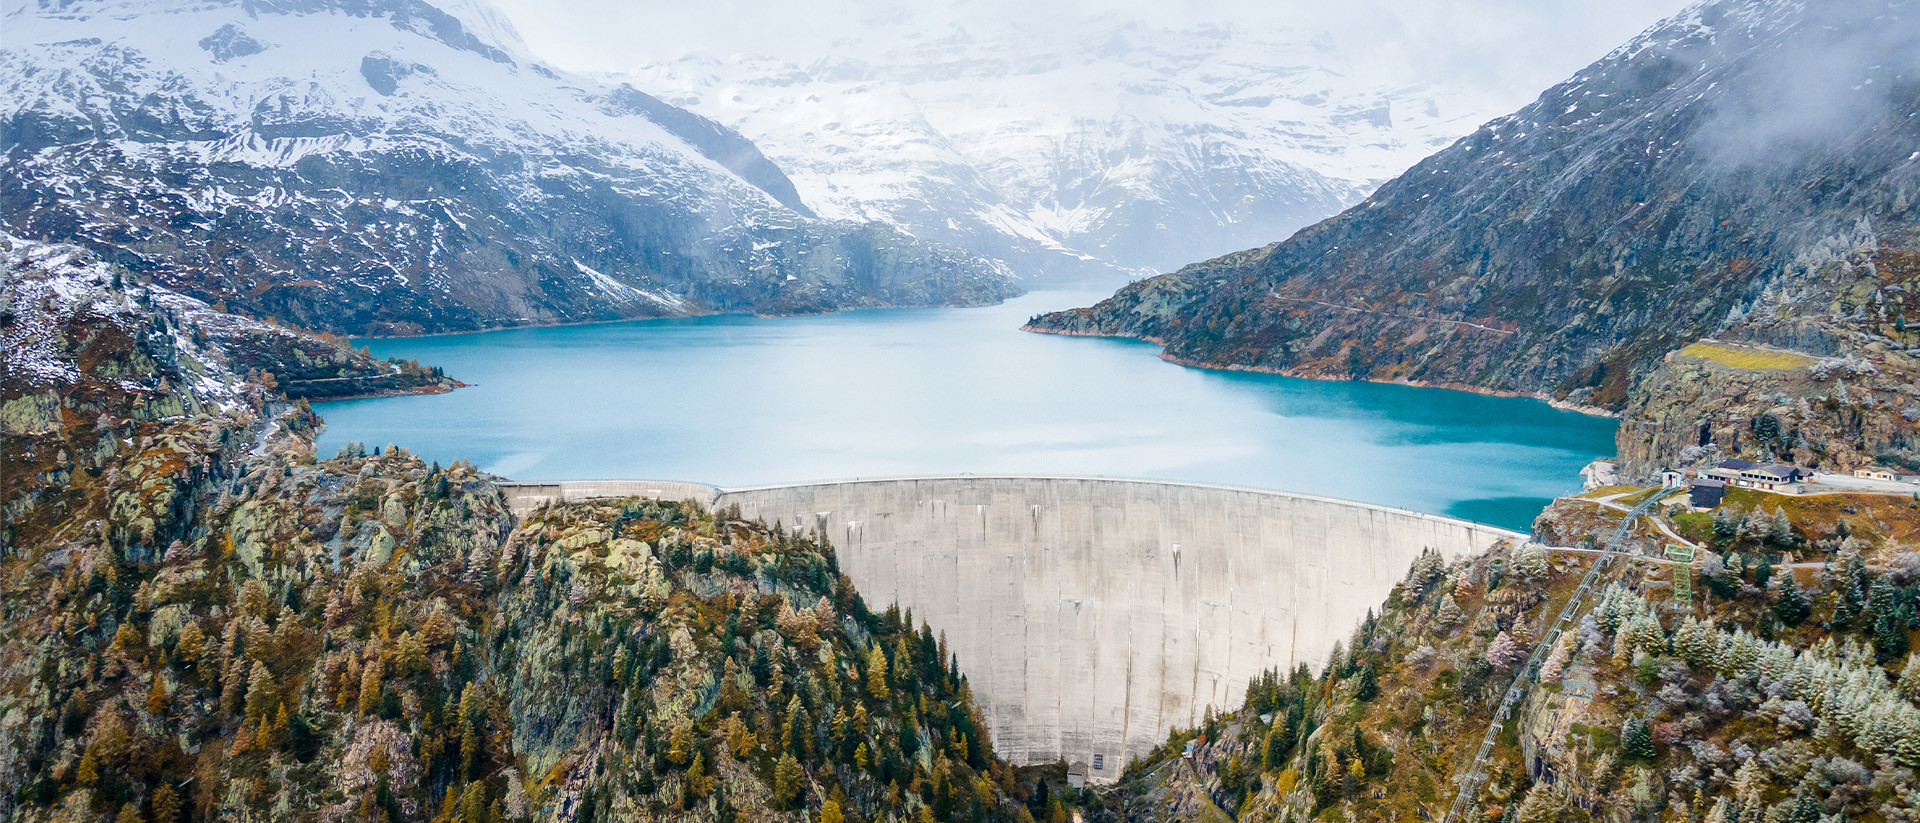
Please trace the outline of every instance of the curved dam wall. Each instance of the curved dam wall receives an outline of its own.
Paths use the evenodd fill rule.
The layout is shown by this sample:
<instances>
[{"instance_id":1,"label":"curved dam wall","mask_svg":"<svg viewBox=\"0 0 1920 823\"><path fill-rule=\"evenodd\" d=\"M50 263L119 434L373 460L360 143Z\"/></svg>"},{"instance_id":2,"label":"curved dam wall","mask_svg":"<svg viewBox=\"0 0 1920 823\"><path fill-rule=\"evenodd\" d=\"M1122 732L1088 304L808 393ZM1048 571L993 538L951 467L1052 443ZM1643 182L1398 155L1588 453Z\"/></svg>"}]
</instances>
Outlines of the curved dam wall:
<instances>
[{"instance_id":1,"label":"curved dam wall","mask_svg":"<svg viewBox=\"0 0 1920 823\"><path fill-rule=\"evenodd\" d=\"M715 506L739 505L742 516L818 531L834 545L841 566L871 606L895 602L945 635L986 716L997 752L1018 765L1065 760L1087 763L1092 781L1115 780L1128 760L1164 740L1169 727L1197 725L1208 708L1238 705L1248 680L1268 668L1320 663L1390 591L1425 547L1453 557L1482 551L1515 532L1450 518L1306 495L1190 484L1079 478L970 476L837 482L724 490L693 484L648 482L529 484L508 489L520 506L552 499L635 496L693 499Z\"/></svg>"}]
</instances>

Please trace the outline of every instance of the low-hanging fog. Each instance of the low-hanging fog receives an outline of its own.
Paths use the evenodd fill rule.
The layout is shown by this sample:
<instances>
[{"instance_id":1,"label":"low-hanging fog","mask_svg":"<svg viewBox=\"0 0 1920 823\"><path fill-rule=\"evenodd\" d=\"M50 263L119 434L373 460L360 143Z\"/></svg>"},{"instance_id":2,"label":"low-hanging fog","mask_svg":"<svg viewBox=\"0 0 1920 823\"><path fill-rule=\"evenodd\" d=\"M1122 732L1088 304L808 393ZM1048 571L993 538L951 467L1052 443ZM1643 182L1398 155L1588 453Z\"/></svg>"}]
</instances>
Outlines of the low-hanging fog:
<instances>
[{"instance_id":1,"label":"low-hanging fog","mask_svg":"<svg viewBox=\"0 0 1920 823\"><path fill-rule=\"evenodd\" d=\"M1512 109L1686 4L1681 0L1446 0L1356 0L1331 4L1320 0L1108 0L1104 2L1031 2L1027 0L951 0L942 4L890 0L812 0L780 4L758 0L705 0L696 3L628 2L621 0L497 0L535 53L567 69L616 72L690 53L767 55L804 66L828 54L882 53L919 37L945 35L957 30L981 34L1016 29L1025 34L1079 40L1129 22L1151 28L1218 26L1264 33L1287 30L1325 36L1348 61L1342 69L1387 84L1444 82L1456 110L1498 114Z\"/></svg>"}]
</instances>

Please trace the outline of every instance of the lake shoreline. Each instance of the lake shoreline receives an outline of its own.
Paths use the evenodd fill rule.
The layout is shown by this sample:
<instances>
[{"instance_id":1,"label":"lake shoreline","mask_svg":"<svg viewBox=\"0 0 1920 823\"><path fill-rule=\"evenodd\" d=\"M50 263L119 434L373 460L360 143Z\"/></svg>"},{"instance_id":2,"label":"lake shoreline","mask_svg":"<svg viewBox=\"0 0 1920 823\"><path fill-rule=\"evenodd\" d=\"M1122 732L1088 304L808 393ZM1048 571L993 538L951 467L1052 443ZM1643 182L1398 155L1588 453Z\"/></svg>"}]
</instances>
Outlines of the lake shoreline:
<instances>
[{"instance_id":1,"label":"lake shoreline","mask_svg":"<svg viewBox=\"0 0 1920 823\"><path fill-rule=\"evenodd\" d=\"M1570 402L1539 393L1530 393L1457 383L1402 379L1386 380L1344 378L1318 373L1240 364L1219 364L1171 355L1165 351L1166 341L1152 336L1098 333L1044 328L1026 324L1019 330L1033 334L1147 342L1162 346L1158 359L1180 366L1207 370L1269 374L1291 378L1331 382L1351 382L1439 389L1496 397L1539 400L1557 409L1595 417L1618 420L1621 413L1598 407Z\"/></svg>"}]
</instances>

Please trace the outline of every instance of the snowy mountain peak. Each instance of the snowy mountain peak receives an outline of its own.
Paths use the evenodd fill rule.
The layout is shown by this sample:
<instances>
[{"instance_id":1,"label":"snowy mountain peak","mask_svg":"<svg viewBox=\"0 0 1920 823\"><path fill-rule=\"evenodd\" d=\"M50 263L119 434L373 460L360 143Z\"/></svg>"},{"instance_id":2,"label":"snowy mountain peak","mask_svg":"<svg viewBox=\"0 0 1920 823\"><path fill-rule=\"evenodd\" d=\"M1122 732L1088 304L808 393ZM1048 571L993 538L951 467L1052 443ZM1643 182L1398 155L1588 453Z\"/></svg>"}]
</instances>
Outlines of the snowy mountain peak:
<instances>
[{"instance_id":1,"label":"snowy mountain peak","mask_svg":"<svg viewBox=\"0 0 1920 823\"><path fill-rule=\"evenodd\" d=\"M400 333L700 311L817 311L846 306L986 301L1007 293L1004 277L985 262L881 229L818 222L781 170L740 134L636 90L550 69L525 57L512 26L478 0L430 4L421 0L50 0L9 13L0 65L0 222L23 236L75 242L184 291L329 331Z\"/></svg>"}]
</instances>

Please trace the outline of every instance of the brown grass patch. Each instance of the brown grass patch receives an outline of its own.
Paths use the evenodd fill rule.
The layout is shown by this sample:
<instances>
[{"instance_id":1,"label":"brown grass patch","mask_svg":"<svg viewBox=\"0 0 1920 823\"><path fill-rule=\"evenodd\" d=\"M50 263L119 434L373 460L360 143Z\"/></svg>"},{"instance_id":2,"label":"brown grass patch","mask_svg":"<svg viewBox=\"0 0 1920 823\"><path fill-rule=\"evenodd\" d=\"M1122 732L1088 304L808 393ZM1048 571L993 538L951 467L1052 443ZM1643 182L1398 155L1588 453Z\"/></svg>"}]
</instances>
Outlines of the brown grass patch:
<instances>
[{"instance_id":1,"label":"brown grass patch","mask_svg":"<svg viewBox=\"0 0 1920 823\"><path fill-rule=\"evenodd\" d=\"M1799 354L1718 343L1696 342L1680 350L1679 355L1706 360L1730 367L1745 370L1785 370L1808 367L1818 362L1815 358Z\"/></svg>"}]
</instances>

